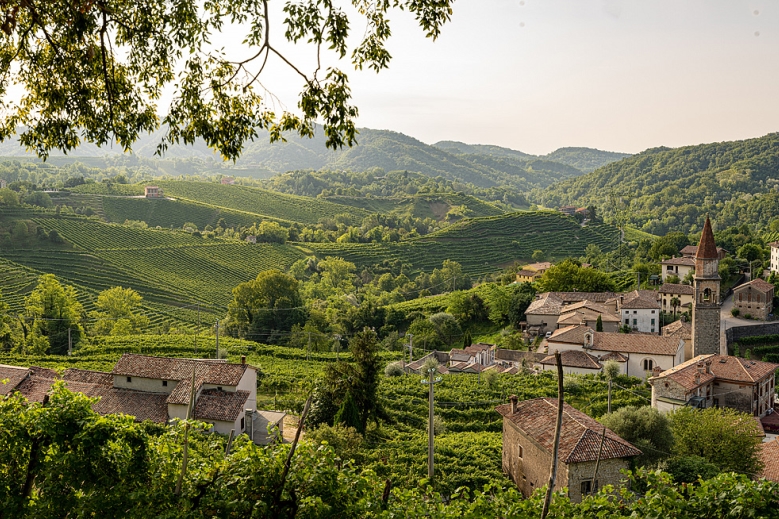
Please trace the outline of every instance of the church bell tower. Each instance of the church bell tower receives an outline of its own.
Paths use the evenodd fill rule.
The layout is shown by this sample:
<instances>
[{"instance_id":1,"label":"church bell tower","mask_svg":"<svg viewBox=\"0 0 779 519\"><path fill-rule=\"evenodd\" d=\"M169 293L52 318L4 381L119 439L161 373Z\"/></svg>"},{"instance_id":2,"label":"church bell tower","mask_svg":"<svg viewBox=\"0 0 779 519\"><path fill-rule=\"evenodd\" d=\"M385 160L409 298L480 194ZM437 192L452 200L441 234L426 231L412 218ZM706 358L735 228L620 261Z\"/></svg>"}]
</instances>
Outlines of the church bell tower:
<instances>
[{"instance_id":1,"label":"church bell tower","mask_svg":"<svg viewBox=\"0 0 779 519\"><path fill-rule=\"evenodd\" d=\"M720 283L721 279L718 272L719 260L710 221L707 217L695 257L694 294L692 322L692 357L704 354L720 354Z\"/></svg>"}]
</instances>

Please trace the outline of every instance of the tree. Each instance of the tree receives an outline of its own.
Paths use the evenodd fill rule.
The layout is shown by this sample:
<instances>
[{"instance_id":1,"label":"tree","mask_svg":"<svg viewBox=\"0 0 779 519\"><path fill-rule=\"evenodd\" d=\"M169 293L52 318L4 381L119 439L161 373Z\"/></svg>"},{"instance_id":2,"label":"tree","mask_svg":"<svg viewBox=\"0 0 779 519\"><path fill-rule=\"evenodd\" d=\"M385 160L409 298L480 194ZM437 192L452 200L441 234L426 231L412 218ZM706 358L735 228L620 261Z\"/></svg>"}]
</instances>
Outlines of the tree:
<instances>
[{"instance_id":1,"label":"tree","mask_svg":"<svg viewBox=\"0 0 779 519\"><path fill-rule=\"evenodd\" d=\"M326 444L333 449L338 457L345 461L352 460L356 462L360 462L362 458L360 455L360 449L363 439L362 435L353 427L346 427L338 423L332 426L326 424L322 424L316 428L306 433L306 438L315 445L319 445Z\"/></svg>"},{"instance_id":2,"label":"tree","mask_svg":"<svg viewBox=\"0 0 779 519\"><path fill-rule=\"evenodd\" d=\"M676 316L677 309L681 304L681 302L679 298L675 296L674 296L670 299L670 303L673 309L673 313L674 319Z\"/></svg>"},{"instance_id":3,"label":"tree","mask_svg":"<svg viewBox=\"0 0 779 519\"><path fill-rule=\"evenodd\" d=\"M62 286L53 274L44 274L39 279L38 285L25 300L24 319L22 324L25 346L25 352L47 353L62 355L68 353L69 339L75 345L80 341L83 331L81 324L83 309L82 305L77 301L75 289L71 286Z\"/></svg>"},{"instance_id":4,"label":"tree","mask_svg":"<svg viewBox=\"0 0 779 519\"><path fill-rule=\"evenodd\" d=\"M513 285L513 292L509 301L507 314L508 322L516 328L519 328L519 323L525 319L525 312L535 298L535 290L531 283L524 283L517 285Z\"/></svg>"},{"instance_id":5,"label":"tree","mask_svg":"<svg viewBox=\"0 0 779 519\"><path fill-rule=\"evenodd\" d=\"M531 256L531 260L538 262L543 261L545 258L545 254L543 250L534 250Z\"/></svg>"},{"instance_id":6,"label":"tree","mask_svg":"<svg viewBox=\"0 0 779 519\"><path fill-rule=\"evenodd\" d=\"M279 333L289 332L295 324L304 324L307 315L303 307L303 302L298 290L298 280L277 270L269 270L260 273L255 280L240 284L233 289L233 299L229 304L225 329L230 336L246 338L258 342L275 341Z\"/></svg>"},{"instance_id":7,"label":"tree","mask_svg":"<svg viewBox=\"0 0 779 519\"><path fill-rule=\"evenodd\" d=\"M199 137L229 160L238 157L246 141L257 137L259 129L268 129L272 140L282 139L282 132L295 131L304 137L312 135L317 118L322 121L327 147L334 148L355 143L357 108L351 105L351 92L346 74L335 67L321 66L320 53L333 51L324 58L339 59L349 54L354 67L379 71L388 67L391 57L385 46L390 35L389 13L405 9L412 13L427 36L435 39L452 14L451 0L403 0L396 2L351 2L361 22L356 22L334 2L287 2L282 13L269 10L269 0L253 2L208 2L151 0L142 2L76 0L65 7L55 2L3 4L2 76L6 79L0 90L2 104L8 108L0 130L0 140L6 140L21 127L20 142L45 158L52 149L71 150L85 140L101 146L115 141L127 151L142 133L165 129L158 150L164 151L169 144L180 142L191 144ZM259 93L266 78L265 65L270 60L286 66L303 80L298 106L301 114L275 114ZM309 44L317 65L310 73L281 53L283 39ZM229 56L219 44L211 44L218 33L230 31L244 35L241 51ZM171 103L159 118L157 104L172 87ZM20 102L8 84L19 83L25 92ZM355 41L349 28L355 25L368 27ZM41 77L47 78L45 88L40 85Z\"/></svg>"},{"instance_id":8,"label":"tree","mask_svg":"<svg viewBox=\"0 0 779 519\"><path fill-rule=\"evenodd\" d=\"M539 290L544 292L557 291L569 291L592 292L614 291L616 287L614 282L607 274L592 268L583 268L575 260L567 259L553 266L542 275L538 282Z\"/></svg>"},{"instance_id":9,"label":"tree","mask_svg":"<svg viewBox=\"0 0 779 519\"><path fill-rule=\"evenodd\" d=\"M602 318L600 314L599 313L596 322L596 331L599 332L603 332L603 325Z\"/></svg>"},{"instance_id":10,"label":"tree","mask_svg":"<svg viewBox=\"0 0 779 519\"><path fill-rule=\"evenodd\" d=\"M462 335L462 331L460 326L456 319L451 314L444 312L438 312L438 313L431 315L428 319L433 326L436 333L440 341L447 345L450 349L456 340L460 339Z\"/></svg>"},{"instance_id":11,"label":"tree","mask_svg":"<svg viewBox=\"0 0 779 519\"><path fill-rule=\"evenodd\" d=\"M683 407L670 414L670 425L675 441L673 453L679 456L697 456L717 466L720 471L730 471L753 476L759 473L762 467L760 459L760 447L761 441L754 418L750 415L730 408L710 408L699 410L688 407Z\"/></svg>"},{"instance_id":12,"label":"tree","mask_svg":"<svg viewBox=\"0 0 779 519\"><path fill-rule=\"evenodd\" d=\"M364 425L361 420L360 413L350 391L349 391L334 418L334 425L340 425L346 428L353 428L361 434L365 432Z\"/></svg>"},{"instance_id":13,"label":"tree","mask_svg":"<svg viewBox=\"0 0 779 519\"><path fill-rule=\"evenodd\" d=\"M13 343L12 339L13 321L9 314L8 316L9 306L3 299L1 289L0 291L0 351L7 351L11 350Z\"/></svg>"},{"instance_id":14,"label":"tree","mask_svg":"<svg viewBox=\"0 0 779 519\"><path fill-rule=\"evenodd\" d=\"M673 476L675 483L694 483L700 479L706 480L716 476L720 471L717 466L703 458L698 456L677 456L669 458L664 469Z\"/></svg>"},{"instance_id":15,"label":"tree","mask_svg":"<svg viewBox=\"0 0 779 519\"><path fill-rule=\"evenodd\" d=\"M633 460L635 467L645 466L650 467L656 465L658 461L667 458L674 444L674 438L672 434L668 419L655 408L648 406L638 407L628 406L601 417L600 421L619 436L633 444L644 453Z\"/></svg>"},{"instance_id":16,"label":"tree","mask_svg":"<svg viewBox=\"0 0 779 519\"><path fill-rule=\"evenodd\" d=\"M378 399L378 392L379 376L381 369L381 360L379 354L378 339L375 332L366 328L361 332L354 335L349 342L349 350L356 365L356 375L353 379L351 386L351 392L360 411L360 426L357 431L364 431L368 423L372 419L377 422L379 418L383 418L385 413Z\"/></svg>"},{"instance_id":17,"label":"tree","mask_svg":"<svg viewBox=\"0 0 779 519\"><path fill-rule=\"evenodd\" d=\"M89 313L90 318L95 319L93 326L93 332L97 335L127 335L140 333L149 325L149 319L140 312L143 299L136 291L130 288L114 287L101 292L98 296L95 310Z\"/></svg>"},{"instance_id":18,"label":"tree","mask_svg":"<svg viewBox=\"0 0 779 519\"><path fill-rule=\"evenodd\" d=\"M463 334L463 348L466 348L472 345L473 341L472 335L470 331L471 330L466 330Z\"/></svg>"}]
</instances>

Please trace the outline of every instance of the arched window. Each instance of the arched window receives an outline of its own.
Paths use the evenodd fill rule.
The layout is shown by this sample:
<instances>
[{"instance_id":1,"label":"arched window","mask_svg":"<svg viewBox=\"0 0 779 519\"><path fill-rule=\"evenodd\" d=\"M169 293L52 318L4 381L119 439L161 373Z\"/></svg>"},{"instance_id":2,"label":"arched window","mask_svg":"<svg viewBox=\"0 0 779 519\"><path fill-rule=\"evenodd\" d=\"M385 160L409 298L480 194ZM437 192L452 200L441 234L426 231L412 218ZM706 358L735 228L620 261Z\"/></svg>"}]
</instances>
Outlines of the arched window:
<instances>
[{"instance_id":1,"label":"arched window","mask_svg":"<svg viewBox=\"0 0 779 519\"><path fill-rule=\"evenodd\" d=\"M711 289L707 288L705 288L703 294L703 301L710 301L711 299Z\"/></svg>"},{"instance_id":2,"label":"arched window","mask_svg":"<svg viewBox=\"0 0 779 519\"><path fill-rule=\"evenodd\" d=\"M652 371L654 367L653 360L651 359L644 359L643 362L643 367L644 371Z\"/></svg>"}]
</instances>

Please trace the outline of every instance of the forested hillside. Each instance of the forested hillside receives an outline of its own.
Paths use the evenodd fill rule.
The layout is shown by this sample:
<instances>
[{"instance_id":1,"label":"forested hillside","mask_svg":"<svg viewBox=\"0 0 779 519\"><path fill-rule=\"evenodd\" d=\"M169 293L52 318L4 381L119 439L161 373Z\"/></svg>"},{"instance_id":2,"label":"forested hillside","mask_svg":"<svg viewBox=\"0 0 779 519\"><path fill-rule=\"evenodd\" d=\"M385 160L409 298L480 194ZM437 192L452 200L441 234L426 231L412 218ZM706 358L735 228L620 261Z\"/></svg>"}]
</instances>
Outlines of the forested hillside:
<instances>
[{"instance_id":1,"label":"forested hillside","mask_svg":"<svg viewBox=\"0 0 779 519\"><path fill-rule=\"evenodd\" d=\"M647 232L661 235L673 230L692 232L700 229L707 214L721 227L742 223L749 223L759 228L766 226L775 215L775 194L779 184L779 134L770 134L760 138L683 147L678 149L656 148L605 166L587 175L555 184L539 195L545 205L555 207L566 204L586 205L593 204L601 208L605 217L615 217L615 208L622 207L629 221ZM616 205L609 202L611 195L621 198L626 205Z\"/></svg>"}]
</instances>

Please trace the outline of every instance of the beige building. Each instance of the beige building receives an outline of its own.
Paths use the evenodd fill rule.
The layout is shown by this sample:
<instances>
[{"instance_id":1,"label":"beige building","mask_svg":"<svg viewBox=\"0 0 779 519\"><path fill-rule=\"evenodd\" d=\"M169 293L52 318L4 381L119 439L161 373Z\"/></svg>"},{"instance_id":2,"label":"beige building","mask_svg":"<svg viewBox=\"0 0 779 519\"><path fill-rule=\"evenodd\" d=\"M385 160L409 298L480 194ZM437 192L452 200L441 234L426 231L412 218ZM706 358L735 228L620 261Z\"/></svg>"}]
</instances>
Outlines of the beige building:
<instances>
[{"instance_id":1,"label":"beige building","mask_svg":"<svg viewBox=\"0 0 779 519\"><path fill-rule=\"evenodd\" d=\"M773 242L769 244L770 246L770 270L775 273L779 273L779 242Z\"/></svg>"},{"instance_id":2,"label":"beige building","mask_svg":"<svg viewBox=\"0 0 779 519\"><path fill-rule=\"evenodd\" d=\"M693 245L689 245L684 247L680 250L681 257L695 258L697 254L698 250L698 246ZM726 250L720 247L716 247L717 255L718 260L723 260L727 254Z\"/></svg>"},{"instance_id":3,"label":"beige building","mask_svg":"<svg viewBox=\"0 0 779 519\"><path fill-rule=\"evenodd\" d=\"M664 283L659 289L658 293L661 303L662 311L666 313L671 313L675 312L680 313L691 310L694 297L694 289L691 285ZM675 309L672 303L675 297L679 302Z\"/></svg>"},{"instance_id":4,"label":"beige building","mask_svg":"<svg viewBox=\"0 0 779 519\"><path fill-rule=\"evenodd\" d=\"M619 486L624 477L619 471L630 468L630 458L640 455L641 451L606 428L603 444L600 448L604 427L592 418L564 403L555 486L555 490L568 489L568 495L572 501L579 502L583 496L606 485ZM528 496L548 483L553 452L553 444L558 405L556 399L541 398L519 402L516 396L511 396L510 403L496 407L496 411L503 416L503 450L502 463L503 471L512 479L524 496ZM600 459L597 475L594 466L600 451Z\"/></svg>"},{"instance_id":5,"label":"beige building","mask_svg":"<svg viewBox=\"0 0 779 519\"><path fill-rule=\"evenodd\" d=\"M156 186L145 186L145 198L163 198L163 193L162 189Z\"/></svg>"},{"instance_id":6,"label":"beige building","mask_svg":"<svg viewBox=\"0 0 779 519\"><path fill-rule=\"evenodd\" d=\"M585 325L590 327L596 329L598 317L600 317L604 332L614 332L618 331L620 324L620 318L607 307L599 304L586 301L567 305L561 308L557 323L557 328L561 328L573 325Z\"/></svg>"},{"instance_id":7,"label":"beige building","mask_svg":"<svg viewBox=\"0 0 779 519\"><path fill-rule=\"evenodd\" d=\"M540 262L526 265L516 274L516 280L518 283L527 282L533 282L537 280L552 266L552 262Z\"/></svg>"},{"instance_id":8,"label":"beige building","mask_svg":"<svg viewBox=\"0 0 779 519\"><path fill-rule=\"evenodd\" d=\"M73 369L68 369L60 377L55 371L38 368L22 368L10 366L0 366L0 379L9 378L10 383L0 387L0 395L19 390L29 401L41 402L56 380L63 380L71 391L76 391L91 397L100 397L93 407L98 414L122 413L134 416L138 421L149 420L160 423L166 423L174 419L186 419L190 398L194 397L192 418L212 424L212 431L226 435L233 431L237 434L245 433L248 427L255 433L252 437L257 443L270 441L267 432L267 422L272 421L281 427L283 417L276 413L256 410L256 369L246 364L230 364L221 360L167 358L130 354L123 354L110 373ZM265 420L265 427L250 427ZM195 384L192 384L193 371Z\"/></svg>"},{"instance_id":9,"label":"beige building","mask_svg":"<svg viewBox=\"0 0 779 519\"><path fill-rule=\"evenodd\" d=\"M765 320L773 311L774 285L771 284L759 278L758 278L734 288L733 293L733 303L743 317L749 316L754 319Z\"/></svg>"},{"instance_id":10,"label":"beige building","mask_svg":"<svg viewBox=\"0 0 779 519\"><path fill-rule=\"evenodd\" d=\"M616 313L616 295L611 292L547 292L536 295L536 299L531 303L525 313L529 332L542 334L547 331L551 331L557 329L558 320L562 313L577 309L571 305L585 302L597 305L612 313Z\"/></svg>"},{"instance_id":11,"label":"beige building","mask_svg":"<svg viewBox=\"0 0 779 519\"><path fill-rule=\"evenodd\" d=\"M549 354L559 351L578 350L596 356L603 362L607 355L619 354L625 360L621 365L623 374L639 377L644 377L652 373L658 365L664 371L684 362L684 341L678 338L664 337L655 334L596 332L591 328L584 326L573 326L555 331L547 340Z\"/></svg>"},{"instance_id":12,"label":"beige building","mask_svg":"<svg viewBox=\"0 0 779 519\"><path fill-rule=\"evenodd\" d=\"M661 270L662 280L665 284L670 276L675 276L682 280L690 273L695 271L695 259L691 257L676 257L661 261Z\"/></svg>"},{"instance_id":13,"label":"beige building","mask_svg":"<svg viewBox=\"0 0 779 519\"><path fill-rule=\"evenodd\" d=\"M7 181L3 179L0 179L0 189L8 188L7 187Z\"/></svg>"},{"instance_id":14,"label":"beige building","mask_svg":"<svg viewBox=\"0 0 779 519\"><path fill-rule=\"evenodd\" d=\"M692 340L692 324L683 317L682 318L667 325L662 330L662 336L667 337L677 338L684 341L684 361L688 360L693 357Z\"/></svg>"},{"instance_id":15,"label":"beige building","mask_svg":"<svg viewBox=\"0 0 779 519\"><path fill-rule=\"evenodd\" d=\"M691 405L702 408L713 407L727 407L751 414L757 417L762 417L773 410L775 389L774 376L779 364L756 361L730 356L708 354L700 355L673 368L665 371L657 370L649 380L652 387L652 406L663 412L668 412L686 405Z\"/></svg>"}]
</instances>

